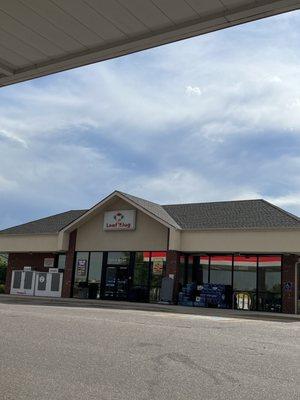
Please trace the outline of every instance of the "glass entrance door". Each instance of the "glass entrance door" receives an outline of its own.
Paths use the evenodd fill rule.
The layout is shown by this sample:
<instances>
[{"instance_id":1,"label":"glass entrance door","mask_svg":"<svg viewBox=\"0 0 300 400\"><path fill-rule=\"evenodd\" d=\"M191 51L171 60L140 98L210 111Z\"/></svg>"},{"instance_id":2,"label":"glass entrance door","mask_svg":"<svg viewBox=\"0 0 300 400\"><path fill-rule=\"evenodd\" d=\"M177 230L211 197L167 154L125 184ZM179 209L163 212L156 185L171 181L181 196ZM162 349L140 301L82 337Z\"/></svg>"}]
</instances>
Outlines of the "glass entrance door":
<instances>
[{"instance_id":1,"label":"glass entrance door","mask_svg":"<svg viewBox=\"0 0 300 400\"><path fill-rule=\"evenodd\" d=\"M105 268L105 274L103 296L104 299L121 300L127 300L128 296L129 286L129 276L130 254L129 252L109 252L107 256L107 264Z\"/></svg>"},{"instance_id":2,"label":"glass entrance door","mask_svg":"<svg viewBox=\"0 0 300 400\"><path fill-rule=\"evenodd\" d=\"M104 299L126 300L128 295L128 266L119 265L117 266L107 266L106 268L104 294Z\"/></svg>"},{"instance_id":3,"label":"glass entrance door","mask_svg":"<svg viewBox=\"0 0 300 400\"><path fill-rule=\"evenodd\" d=\"M104 298L112 298L112 300L115 296L115 290L117 271L117 267L115 266L108 266L106 269L105 279L104 294L103 292Z\"/></svg>"},{"instance_id":4,"label":"glass entrance door","mask_svg":"<svg viewBox=\"0 0 300 400\"><path fill-rule=\"evenodd\" d=\"M121 300L126 300L128 295L128 266L118 266L117 269L116 285L115 290L115 298Z\"/></svg>"}]
</instances>

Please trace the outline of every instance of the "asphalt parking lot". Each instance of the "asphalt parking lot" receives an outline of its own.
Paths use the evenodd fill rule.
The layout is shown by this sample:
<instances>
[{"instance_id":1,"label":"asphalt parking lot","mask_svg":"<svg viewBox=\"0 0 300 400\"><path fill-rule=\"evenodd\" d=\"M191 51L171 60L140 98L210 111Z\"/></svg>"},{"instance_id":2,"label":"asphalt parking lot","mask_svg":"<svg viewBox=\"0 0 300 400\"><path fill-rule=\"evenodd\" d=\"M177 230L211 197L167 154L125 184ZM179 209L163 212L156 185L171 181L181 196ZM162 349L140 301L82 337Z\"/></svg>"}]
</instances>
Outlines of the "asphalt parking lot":
<instances>
[{"instance_id":1,"label":"asphalt parking lot","mask_svg":"<svg viewBox=\"0 0 300 400\"><path fill-rule=\"evenodd\" d=\"M119 400L170 399L174 400L225 399L300 399L300 321L276 321L256 320L129 310L14 304L0 304L0 400L41 400L84 399Z\"/></svg>"}]
</instances>

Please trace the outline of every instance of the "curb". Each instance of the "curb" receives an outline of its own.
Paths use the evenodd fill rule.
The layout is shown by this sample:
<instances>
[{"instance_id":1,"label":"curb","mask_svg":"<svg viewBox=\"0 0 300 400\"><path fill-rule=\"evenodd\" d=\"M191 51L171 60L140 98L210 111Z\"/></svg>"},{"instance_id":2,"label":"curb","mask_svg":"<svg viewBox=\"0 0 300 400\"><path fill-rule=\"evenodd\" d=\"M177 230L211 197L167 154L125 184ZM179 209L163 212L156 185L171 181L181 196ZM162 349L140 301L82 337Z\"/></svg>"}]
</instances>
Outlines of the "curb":
<instances>
[{"instance_id":1,"label":"curb","mask_svg":"<svg viewBox=\"0 0 300 400\"><path fill-rule=\"evenodd\" d=\"M16 295L8 295L0 294L0 303L5 304L15 304L32 305L65 307L98 308L125 310L131 310L149 312L157 312L210 317L229 318L276 321L293 322L300 322L300 314L286 314L246 311L230 310L194 307L187 307L175 305L144 303L127 302L121 301L99 300L78 299L70 298L52 298Z\"/></svg>"}]
</instances>

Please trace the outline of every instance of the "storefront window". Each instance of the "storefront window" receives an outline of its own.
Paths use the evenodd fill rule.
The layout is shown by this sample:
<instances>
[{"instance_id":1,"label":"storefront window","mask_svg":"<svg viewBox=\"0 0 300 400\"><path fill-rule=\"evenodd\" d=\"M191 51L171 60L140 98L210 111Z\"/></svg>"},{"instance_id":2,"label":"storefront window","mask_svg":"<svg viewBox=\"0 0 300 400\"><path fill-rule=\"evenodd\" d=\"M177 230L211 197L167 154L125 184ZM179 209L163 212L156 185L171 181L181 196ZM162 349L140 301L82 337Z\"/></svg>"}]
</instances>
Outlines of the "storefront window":
<instances>
[{"instance_id":1,"label":"storefront window","mask_svg":"<svg viewBox=\"0 0 300 400\"><path fill-rule=\"evenodd\" d=\"M281 311L281 257L275 256L238 255L195 255L183 256L180 257L179 274L180 279L178 283L184 283L180 288L181 291L187 283L193 283L197 285L197 290L206 290L205 288L201 289L201 285L208 283L215 285L225 285L225 295L227 307L246 310Z\"/></svg>"},{"instance_id":2,"label":"storefront window","mask_svg":"<svg viewBox=\"0 0 300 400\"><path fill-rule=\"evenodd\" d=\"M281 293L281 257L261 256L258 261L258 292L264 292Z\"/></svg>"},{"instance_id":3,"label":"storefront window","mask_svg":"<svg viewBox=\"0 0 300 400\"><path fill-rule=\"evenodd\" d=\"M179 266L178 282L181 287L189 283L195 283L199 284L208 283L209 271L209 256L187 255L180 255Z\"/></svg>"},{"instance_id":4,"label":"storefront window","mask_svg":"<svg viewBox=\"0 0 300 400\"><path fill-rule=\"evenodd\" d=\"M229 256L211 256L210 263L210 283L215 284L231 285L232 283L232 257L231 255Z\"/></svg>"},{"instance_id":5,"label":"storefront window","mask_svg":"<svg viewBox=\"0 0 300 400\"><path fill-rule=\"evenodd\" d=\"M88 278L88 282L91 283L100 283L101 279L102 267L103 252L91 252L90 255L89 267Z\"/></svg>"},{"instance_id":6,"label":"storefront window","mask_svg":"<svg viewBox=\"0 0 300 400\"><path fill-rule=\"evenodd\" d=\"M148 278L149 272L149 261L148 257L144 257L144 253L142 252L136 252L135 255L134 273L133 282L134 286L148 286L148 282L149 276Z\"/></svg>"},{"instance_id":7,"label":"storefront window","mask_svg":"<svg viewBox=\"0 0 300 400\"><path fill-rule=\"evenodd\" d=\"M76 255L75 268L75 272L73 292L73 297L84 298L88 298L88 287L87 280L88 268L89 252L77 252Z\"/></svg>"},{"instance_id":8,"label":"storefront window","mask_svg":"<svg viewBox=\"0 0 300 400\"><path fill-rule=\"evenodd\" d=\"M234 301L234 308L242 310L256 310L256 299L257 265L257 256L239 256L235 255L234 258L234 272L233 279Z\"/></svg>"},{"instance_id":9,"label":"storefront window","mask_svg":"<svg viewBox=\"0 0 300 400\"><path fill-rule=\"evenodd\" d=\"M102 268L103 252L77 252L76 257L75 268L75 272L73 292L73 297L86 298L96 299L100 297L100 284L101 280Z\"/></svg>"},{"instance_id":10,"label":"storefront window","mask_svg":"<svg viewBox=\"0 0 300 400\"><path fill-rule=\"evenodd\" d=\"M257 256L234 256L234 270L233 285L233 289L239 291L256 291L256 284L257 278L256 274L257 268Z\"/></svg>"},{"instance_id":11,"label":"storefront window","mask_svg":"<svg viewBox=\"0 0 300 400\"><path fill-rule=\"evenodd\" d=\"M87 277L88 270L88 266L89 252L77 252L76 257L76 261L75 278L75 282L77 283L86 281Z\"/></svg>"},{"instance_id":12,"label":"storefront window","mask_svg":"<svg viewBox=\"0 0 300 400\"><path fill-rule=\"evenodd\" d=\"M270 311L281 312L281 256L260 256L258 259L258 309L264 311Z\"/></svg>"},{"instance_id":13,"label":"storefront window","mask_svg":"<svg viewBox=\"0 0 300 400\"><path fill-rule=\"evenodd\" d=\"M150 269L151 273L150 288L150 301L156 302L159 301L160 297L160 291L161 287L162 279L164 275L166 264L166 252L151 252L151 256Z\"/></svg>"},{"instance_id":14,"label":"storefront window","mask_svg":"<svg viewBox=\"0 0 300 400\"><path fill-rule=\"evenodd\" d=\"M197 283L200 284L208 283L209 279L209 256L200 256L199 273L198 271L197 278Z\"/></svg>"},{"instance_id":15,"label":"storefront window","mask_svg":"<svg viewBox=\"0 0 300 400\"><path fill-rule=\"evenodd\" d=\"M135 258L133 274L133 287L132 287L130 299L136 301L148 301L149 283L149 252L135 252Z\"/></svg>"}]
</instances>

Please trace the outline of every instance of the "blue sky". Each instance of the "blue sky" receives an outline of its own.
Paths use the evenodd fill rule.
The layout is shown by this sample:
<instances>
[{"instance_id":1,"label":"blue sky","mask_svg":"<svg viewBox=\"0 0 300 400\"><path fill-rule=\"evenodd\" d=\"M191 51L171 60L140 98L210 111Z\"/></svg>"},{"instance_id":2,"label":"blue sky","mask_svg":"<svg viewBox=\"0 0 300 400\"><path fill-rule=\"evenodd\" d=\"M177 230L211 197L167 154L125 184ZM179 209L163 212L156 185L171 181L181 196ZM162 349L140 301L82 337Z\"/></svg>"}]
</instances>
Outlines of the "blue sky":
<instances>
[{"instance_id":1,"label":"blue sky","mask_svg":"<svg viewBox=\"0 0 300 400\"><path fill-rule=\"evenodd\" d=\"M122 190L160 203L194 202L257 198L264 198L300 216L300 12L294 12L243 25L124 57L0 89L0 190L1 228L71 209L88 208L115 189Z\"/></svg>"}]
</instances>

